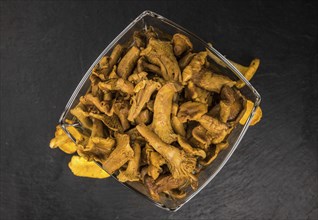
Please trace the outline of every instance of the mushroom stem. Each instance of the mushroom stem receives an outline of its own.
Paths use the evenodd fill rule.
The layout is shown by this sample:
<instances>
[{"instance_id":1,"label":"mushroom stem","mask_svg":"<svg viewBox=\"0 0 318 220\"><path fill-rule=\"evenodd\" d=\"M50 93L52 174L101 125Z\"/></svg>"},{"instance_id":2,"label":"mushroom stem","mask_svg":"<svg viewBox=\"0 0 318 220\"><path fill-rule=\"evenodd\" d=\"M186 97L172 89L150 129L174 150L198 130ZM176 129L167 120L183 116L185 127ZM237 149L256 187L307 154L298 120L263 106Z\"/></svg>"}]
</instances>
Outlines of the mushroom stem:
<instances>
[{"instance_id":1,"label":"mushroom stem","mask_svg":"<svg viewBox=\"0 0 318 220\"><path fill-rule=\"evenodd\" d=\"M129 135L125 134L116 133L115 135L116 141L117 144L115 149L114 149L106 160L103 164L103 168L110 174L112 174L126 163L126 162L134 157L134 150L131 148L130 143L130 139Z\"/></svg>"},{"instance_id":2,"label":"mushroom stem","mask_svg":"<svg viewBox=\"0 0 318 220\"><path fill-rule=\"evenodd\" d=\"M131 160L129 160L127 168L125 171L120 171L120 173L117 177L119 181L123 182L130 181L138 181L140 176L139 170L140 160L141 148L139 143L138 142L134 142L133 144L134 156Z\"/></svg>"},{"instance_id":3,"label":"mushroom stem","mask_svg":"<svg viewBox=\"0 0 318 220\"><path fill-rule=\"evenodd\" d=\"M250 81L256 72L260 64L260 59L256 58L254 59L253 59L249 65L250 66L245 66L235 62L228 59L234 67L236 67L248 81ZM227 68L226 64L220 59L215 55L208 50L207 51L209 56L218 64L223 67ZM239 80L236 84L235 86L238 88L241 88L245 86L245 84L243 81ZM212 46L212 45L210 42L209 44Z\"/></svg>"}]
</instances>

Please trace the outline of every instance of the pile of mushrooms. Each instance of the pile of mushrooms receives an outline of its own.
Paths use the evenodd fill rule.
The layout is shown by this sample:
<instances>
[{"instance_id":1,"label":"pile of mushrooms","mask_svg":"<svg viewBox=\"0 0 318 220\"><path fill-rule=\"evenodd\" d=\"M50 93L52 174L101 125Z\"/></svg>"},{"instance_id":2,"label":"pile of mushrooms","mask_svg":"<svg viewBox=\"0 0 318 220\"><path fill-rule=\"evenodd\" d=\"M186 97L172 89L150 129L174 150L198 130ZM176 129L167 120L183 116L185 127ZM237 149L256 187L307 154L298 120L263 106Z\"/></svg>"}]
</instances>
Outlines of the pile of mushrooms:
<instances>
[{"instance_id":1,"label":"pile of mushrooms","mask_svg":"<svg viewBox=\"0 0 318 220\"><path fill-rule=\"evenodd\" d=\"M70 111L82 127L76 141L77 153L86 159L100 162L105 170L110 174L114 174L120 182L135 181L143 183L154 200L160 201L160 197L166 195L173 199L179 199L186 196L186 188L190 186L195 190L198 185L198 176L201 170L215 160L219 152L228 146L227 137L240 120L244 111L246 99L235 86L238 82L213 70L213 65L208 60L208 51L194 52L193 46L187 36L177 33L172 36L162 36L153 27L146 30L135 32L133 38L133 43L129 46L119 45L115 46L110 56L104 56L94 68L90 77L91 86L87 94L81 97L79 103Z\"/></svg>"}]
</instances>

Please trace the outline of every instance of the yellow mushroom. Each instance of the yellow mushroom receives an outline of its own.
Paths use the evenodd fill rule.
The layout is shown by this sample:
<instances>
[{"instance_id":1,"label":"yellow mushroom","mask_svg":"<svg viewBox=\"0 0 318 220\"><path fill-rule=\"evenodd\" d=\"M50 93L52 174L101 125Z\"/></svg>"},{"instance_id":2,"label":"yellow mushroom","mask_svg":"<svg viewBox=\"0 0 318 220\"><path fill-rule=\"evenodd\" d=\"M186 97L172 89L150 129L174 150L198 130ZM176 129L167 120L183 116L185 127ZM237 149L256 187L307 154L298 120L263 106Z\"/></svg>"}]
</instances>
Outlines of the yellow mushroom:
<instances>
[{"instance_id":1,"label":"yellow mushroom","mask_svg":"<svg viewBox=\"0 0 318 220\"><path fill-rule=\"evenodd\" d=\"M109 116L112 116L113 114L113 110L110 105L110 102L105 101L101 101L97 96L93 96L93 94L91 93L89 93L81 97L80 98L80 102L87 105L88 104L96 106L97 109L105 114Z\"/></svg>"},{"instance_id":2,"label":"yellow mushroom","mask_svg":"<svg viewBox=\"0 0 318 220\"><path fill-rule=\"evenodd\" d=\"M248 67L241 65L232 61L231 62L244 76L248 81L250 81L256 72L260 64L260 60L256 58L257 59L253 59ZM243 81L239 80L236 84L237 89L238 88L241 88L246 85L245 84Z\"/></svg>"},{"instance_id":3,"label":"yellow mushroom","mask_svg":"<svg viewBox=\"0 0 318 220\"><path fill-rule=\"evenodd\" d=\"M143 71L139 71L141 72L135 73L133 74L128 77L128 81L132 82L132 83L136 84L143 80L147 79L147 77L148 73Z\"/></svg>"},{"instance_id":4,"label":"yellow mushroom","mask_svg":"<svg viewBox=\"0 0 318 220\"><path fill-rule=\"evenodd\" d=\"M171 121L171 125L175 133L180 135L184 137L186 136L186 132L184 126L184 125L179 119L177 116L177 114L179 107L177 103L173 103L172 108Z\"/></svg>"},{"instance_id":5,"label":"yellow mushroom","mask_svg":"<svg viewBox=\"0 0 318 220\"><path fill-rule=\"evenodd\" d=\"M130 124L127 118L128 116L130 105L129 107L129 102L124 100L120 100L115 102L112 107L114 109L114 113L116 114L120 121L122 126L123 130L124 131L130 128Z\"/></svg>"},{"instance_id":6,"label":"yellow mushroom","mask_svg":"<svg viewBox=\"0 0 318 220\"><path fill-rule=\"evenodd\" d=\"M178 62L180 69L183 70L191 61L196 54L196 53L189 52L186 54L181 58L180 59Z\"/></svg>"},{"instance_id":7,"label":"yellow mushroom","mask_svg":"<svg viewBox=\"0 0 318 220\"><path fill-rule=\"evenodd\" d=\"M177 148L162 141L158 135L151 130L151 129L144 125L137 125L136 127L138 131L148 142L167 162L168 167L173 177L177 179L181 178L185 178L196 179L192 173L194 171L196 164L196 160L193 156L187 155L184 151Z\"/></svg>"},{"instance_id":8,"label":"yellow mushroom","mask_svg":"<svg viewBox=\"0 0 318 220\"><path fill-rule=\"evenodd\" d=\"M183 84L186 84L191 78L196 76L201 70L204 66L205 62L206 62L207 52L199 52L194 56L189 64L189 65L186 66L182 72L182 80Z\"/></svg>"},{"instance_id":9,"label":"yellow mushroom","mask_svg":"<svg viewBox=\"0 0 318 220\"><path fill-rule=\"evenodd\" d=\"M116 141L116 146L107 159L103 163L103 167L109 174L113 174L116 170L120 169L125 163L134 157L134 150L131 148L130 143L130 139L129 135L125 134L116 133L115 135Z\"/></svg>"},{"instance_id":10,"label":"yellow mushroom","mask_svg":"<svg viewBox=\"0 0 318 220\"><path fill-rule=\"evenodd\" d=\"M182 34L181 34L178 33L173 35L172 43L174 46L174 53L176 56L180 56L182 54L187 51L191 51L193 48L193 47L192 43L188 37Z\"/></svg>"},{"instance_id":11,"label":"yellow mushroom","mask_svg":"<svg viewBox=\"0 0 318 220\"><path fill-rule=\"evenodd\" d=\"M80 102L77 106L70 110L70 113L76 117L81 123L84 128L91 130L93 125L92 121L89 117L89 113L86 110L86 106L81 103Z\"/></svg>"},{"instance_id":12,"label":"yellow mushroom","mask_svg":"<svg viewBox=\"0 0 318 220\"><path fill-rule=\"evenodd\" d=\"M76 152L77 148L77 146L67 135L60 125L59 124L56 128L55 137L51 139L49 146L53 149L58 147L61 150L68 154L72 154ZM75 139L76 141L76 143L82 142L84 140L88 138L82 134L75 128L71 126L66 127L66 128ZM72 123L71 121L70 124Z\"/></svg>"},{"instance_id":13,"label":"yellow mushroom","mask_svg":"<svg viewBox=\"0 0 318 220\"><path fill-rule=\"evenodd\" d=\"M212 97L210 92L206 90L196 86L192 81L188 81L187 88L186 86L185 92L185 96L187 99L191 99L194 101L203 103L207 104L210 102L211 98Z\"/></svg>"},{"instance_id":14,"label":"yellow mushroom","mask_svg":"<svg viewBox=\"0 0 318 220\"><path fill-rule=\"evenodd\" d=\"M126 80L131 73L139 57L140 51L137 47L133 46L125 55L119 63L118 66L117 70L117 74L125 80Z\"/></svg>"},{"instance_id":15,"label":"yellow mushroom","mask_svg":"<svg viewBox=\"0 0 318 220\"><path fill-rule=\"evenodd\" d=\"M162 75L162 73L160 67L156 65L149 63L147 61L145 57L141 57L141 59L140 57L137 63L137 68L138 72L149 72L154 73L160 76Z\"/></svg>"},{"instance_id":16,"label":"yellow mushroom","mask_svg":"<svg viewBox=\"0 0 318 220\"><path fill-rule=\"evenodd\" d=\"M221 142L223 143L216 144L216 147L213 155L209 159L205 161L201 161L199 162L202 166L206 166L212 163L217 157L219 153L220 152L228 147L229 143L228 145L228 142Z\"/></svg>"},{"instance_id":17,"label":"yellow mushroom","mask_svg":"<svg viewBox=\"0 0 318 220\"><path fill-rule=\"evenodd\" d=\"M93 69L91 77L90 76L91 81L94 81L94 78L98 78L103 81L107 79L109 73L110 73L114 66L116 64L122 53L124 48L119 44L117 44L113 50L110 56L103 56L100 60L99 62Z\"/></svg>"},{"instance_id":18,"label":"yellow mushroom","mask_svg":"<svg viewBox=\"0 0 318 220\"><path fill-rule=\"evenodd\" d=\"M59 124L56 128L55 137L52 139L51 140L49 146L53 149L58 147L59 148L63 151L68 154L72 154L76 152L77 148L75 144L67 135L63 130Z\"/></svg>"},{"instance_id":19,"label":"yellow mushroom","mask_svg":"<svg viewBox=\"0 0 318 220\"><path fill-rule=\"evenodd\" d=\"M139 91L131 98L132 102L131 108L130 108L128 116L128 120L130 121L134 121L139 114L150 99L152 94L157 90L161 88L161 84L152 80L147 80L146 83L145 87L142 89L138 89Z\"/></svg>"},{"instance_id":20,"label":"yellow mushroom","mask_svg":"<svg viewBox=\"0 0 318 220\"><path fill-rule=\"evenodd\" d=\"M103 114L96 114L92 112L90 112L89 115L91 117L100 120L110 129L114 131L117 131L122 132L123 130L123 128L119 119L117 115L113 114L115 115L110 116Z\"/></svg>"},{"instance_id":21,"label":"yellow mushroom","mask_svg":"<svg viewBox=\"0 0 318 220\"><path fill-rule=\"evenodd\" d=\"M131 95L134 94L134 85L130 82L129 81L122 78L113 78L103 82L99 82L98 85L99 88L104 91L121 91L123 92Z\"/></svg>"},{"instance_id":22,"label":"yellow mushroom","mask_svg":"<svg viewBox=\"0 0 318 220\"><path fill-rule=\"evenodd\" d=\"M86 160L85 158L78 156L73 156L71 159L71 160L68 165L73 174L76 176L82 177L97 178L101 179L109 177L109 174L96 164L95 162Z\"/></svg>"},{"instance_id":23,"label":"yellow mushroom","mask_svg":"<svg viewBox=\"0 0 318 220\"><path fill-rule=\"evenodd\" d=\"M237 82L231 80L229 77L222 75L214 73L211 71L207 69L202 69L202 71L194 76L193 75L192 79L195 85L200 87L208 91L213 92L220 93L221 88L226 85L227 85L231 87Z\"/></svg>"},{"instance_id":24,"label":"yellow mushroom","mask_svg":"<svg viewBox=\"0 0 318 220\"><path fill-rule=\"evenodd\" d=\"M154 106L153 122L152 122L151 126L155 133L165 142L169 144L176 140L176 135L173 130L171 123L171 115L173 99L174 95L181 91L182 87L180 84L175 83L171 82L164 85L158 92L155 99Z\"/></svg>"},{"instance_id":25,"label":"yellow mushroom","mask_svg":"<svg viewBox=\"0 0 318 220\"><path fill-rule=\"evenodd\" d=\"M157 179L162 172L163 170L161 166L162 166L167 163L166 162L165 159L148 144L147 143L143 149L143 154L144 154L146 158L145 159L148 164L147 171L148 175L152 177L155 181Z\"/></svg>"},{"instance_id":26,"label":"yellow mushroom","mask_svg":"<svg viewBox=\"0 0 318 220\"><path fill-rule=\"evenodd\" d=\"M180 122L184 123L188 121L189 120L199 120L201 117L202 116L207 113L208 109L208 108L207 104L205 104L198 102L193 102L189 101L187 102L186 102L181 105L180 104L179 110L177 116L179 118Z\"/></svg>"},{"instance_id":27,"label":"yellow mushroom","mask_svg":"<svg viewBox=\"0 0 318 220\"><path fill-rule=\"evenodd\" d=\"M256 58L252 60L249 66L244 66L228 59L231 63L234 66L239 70L248 81L250 81L256 72L260 64L260 59ZM218 64L226 68L227 68L226 64L215 55L208 50L207 51L208 53L211 58ZM245 86L245 84L243 81L239 80L236 84L235 86L238 88L241 88ZM213 45L211 44L210 44L211 46Z\"/></svg>"},{"instance_id":28,"label":"yellow mushroom","mask_svg":"<svg viewBox=\"0 0 318 220\"><path fill-rule=\"evenodd\" d=\"M239 122L242 125L244 125L246 122L252 111L254 104L252 101L249 100L248 99L244 108L244 113ZM250 126L252 126L256 124L261 120L262 116L262 111L260 107L258 106L256 109L256 110L252 119L251 118Z\"/></svg>"},{"instance_id":29,"label":"yellow mushroom","mask_svg":"<svg viewBox=\"0 0 318 220\"><path fill-rule=\"evenodd\" d=\"M173 80L177 81L181 79L181 72L177 61L175 56L174 55L172 46L170 42L158 40L153 38L151 38L147 46L140 54L141 56L145 56L148 61L153 64L160 67L160 71L162 76L165 80Z\"/></svg>"},{"instance_id":30,"label":"yellow mushroom","mask_svg":"<svg viewBox=\"0 0 318 220\"><path fill-rule=\"evenodd\" d=\"M212 116L207 115L203 115L200 119L196 120L202 125L202 127L206 129L208 134L212 137L212 143L216 144L222 142L229 133L232 130L226 125L228 124L223 123L217 119L212 117Z\"/></svg>"},{"instance_id":31,"label":"yellow mushroom","mask_svg":"<svg viewBox=\"0 0 318 220\"><path fill-rule=\"evenodd\" d=\"M138 181L140 177L139 167L140 165L140 160L141 148L139 143L138 142L134 142L133 144L134 156L133 158L129 160L126 170L122 171L120 169L120 172L118 176L117 175L118 180L122 182L131 181Z\"/></svg>"},{"instance_id":32,"label":"yellow mushroom","mask_svg":"<svg viewBox=\"0 0 318 220\"><path fill-rule=\"evenodd\" d=\"M205 151L199 148L195 148L190 145L186 140L185 138L179 135L178 134L178 138L177 139L179 144L184 151L190 155L194 156L198 156L202 158L203 160L206 156L206 155Z\"/></svg>"}]
</instances>

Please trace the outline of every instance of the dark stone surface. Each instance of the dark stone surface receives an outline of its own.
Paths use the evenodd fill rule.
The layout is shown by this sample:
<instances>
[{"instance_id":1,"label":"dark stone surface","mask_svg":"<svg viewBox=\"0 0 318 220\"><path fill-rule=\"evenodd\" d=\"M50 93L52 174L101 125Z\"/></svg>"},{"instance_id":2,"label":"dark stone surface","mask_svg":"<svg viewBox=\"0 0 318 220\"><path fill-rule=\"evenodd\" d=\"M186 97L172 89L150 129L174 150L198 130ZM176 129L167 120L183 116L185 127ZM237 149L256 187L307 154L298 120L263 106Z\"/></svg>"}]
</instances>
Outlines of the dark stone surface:
<instances>
[{"instance_id":1,"label":"dark stone surface","mask_svg":"<svg viewBox=\"0 0 318 220\"><path fill-rule=\"evenodd\" d=\"M17 2L1 1L1 180L1 219L188 219L318 219L317 136L317 11L315 1L294 1L283 3L276 1L255 1L189 1L177 2L163 1L149 1L47 2ZM169 213L159 209L123 187L110 178L106 180L85 179L73 176L67 166L70 156L49 148L48 144L54 133L55 126L66 103L82 76L102 50L126 25L145 9L149 9L165 16L198 34L205 40L213 42L215 47L234 60L246 64L254 57L261 58L261 67L252 81L262 96L263 120L257 126L250 128L234 155L214 180L190 202L176 213Z\"/></svg>"}]
</instances>

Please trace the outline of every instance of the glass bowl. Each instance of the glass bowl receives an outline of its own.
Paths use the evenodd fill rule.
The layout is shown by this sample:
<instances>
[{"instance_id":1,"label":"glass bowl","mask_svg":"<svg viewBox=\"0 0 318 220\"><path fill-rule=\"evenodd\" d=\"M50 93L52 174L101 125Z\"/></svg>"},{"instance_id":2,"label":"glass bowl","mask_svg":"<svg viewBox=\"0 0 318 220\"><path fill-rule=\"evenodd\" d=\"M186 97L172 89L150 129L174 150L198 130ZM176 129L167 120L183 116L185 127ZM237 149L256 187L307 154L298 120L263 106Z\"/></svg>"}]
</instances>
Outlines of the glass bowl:
<instances>
[{"instance_id":1,"label":"glass bowl","mask_svg":"<svg viewBox=\"0 0 318 220\"><path fill-rule=\"evenodd\" d=\"M227 59L210 44L207 43L197 36L179 25L151 11L144 11L123 30L102 52L84 75L69 100L60 118L59 123L68 136L75 142L75 138L67 131L66 127L71 126L78 128L81 126L79 123L69 124L66 119L72 119L75 117L70 114L70 109L74 107L79 101L79 98L88 91L90 84L89 77L94 66L99 63L100 59L105 55L110 55L111 51L118 43L122 44L132 39L134 31L145 29L151 26L156 29L160 30L164 33L170 34L181 33L189 37L196 51L201 51L206 50L219 58L224 65L218 67L222 69L222 73L236 80L241 80L247 85L240 89L242 94L254 103L253 109L246 122L244 125L238 124L228 137L229 146L225 150L221 151L213 163L200 172L198 189L194 191L190 188L187 192L187 196L182 199L175 200L164 198L159 202L153 201L144 185L138 182L128 182L124 183L117 181L121 184L131 189L150 201L155 205L163 209L171 211L176 211L189 201L205 187L217 174L227 162L239 144L246 132L257 107L259 106L261 99L260 95L250 83ZM111 176L117 180L115 175ZM212 56L209 57L213 60Z\"/></svg>"}]
</instances>

